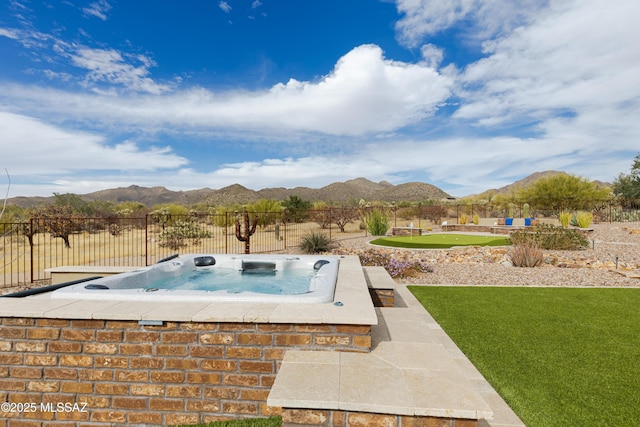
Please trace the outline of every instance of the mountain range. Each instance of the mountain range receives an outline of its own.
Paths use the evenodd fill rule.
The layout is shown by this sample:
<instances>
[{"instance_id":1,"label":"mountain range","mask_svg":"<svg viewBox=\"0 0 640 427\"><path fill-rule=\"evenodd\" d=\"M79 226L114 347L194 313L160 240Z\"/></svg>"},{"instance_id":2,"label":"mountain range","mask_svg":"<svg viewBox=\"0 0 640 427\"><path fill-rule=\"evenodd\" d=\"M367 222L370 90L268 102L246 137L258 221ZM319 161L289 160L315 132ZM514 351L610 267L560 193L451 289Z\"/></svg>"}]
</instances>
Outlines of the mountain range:
<instances>
[{"instance_id":1,"label":"mountain range","mask_svg":"<svg viewBox=\"0 0 640 427\"><path fill-rule=\"evenodd\" d=\"M405 201L450 200L455 198L437 187L428 183L414 182L394 185L386 181L374 182L362 177L342 182L336 182L320 188L298 187L290 189L280 187L251 190L239 184L235 184L219 189L206 188L186 191L173 191L161 186L151 188L134 185L124 188L107 189L78 196L85 201L106 201L116 204L129 201L142 203L148 207L160 204L169 203L179 204L187 206L202 203L213 206L241 203L249 203L262 199L285 200L292 196L297 196L304 200L345 203L354 200L397 202ZM496 194L508 194L518 188L528 186L540 178L567 173L559 171L545 171L535 173L504 187L488 190L472 197L481 198L488 198ZM9 203L25 208L53 202L54 196L49 197L16 197L8 199ZM605 186L610 184L594 181L599 185Z\"/></svg>"},{"instance_id":2,"label":"mountain range","mask_svg":"<svg viewBox=\"0 0 640 427\"><path fill-rule=\"evenodd\" d=\"M419 182L413 182L396 185L383 181L377 183L364 178L358 178L342 182L336 182L318 189L306 187L286 188L267 188L255 191L238 184L218 189L207 188L185 191L173 191L161 186L151 188L134 185L124 188L107 189L78 196L85 201L107 201L115 204L130 201L139 202L149 207L159 204L170 203L189 205L200 203L216 206L237 203L248 203L262 199L286 200L291 196L297 196L304 200L334 202L342 203L354 200L397 202L451 199L450 195L433 185ZM54 196L49 197L15 197L7 200L11 204L26 208L53 202Z\"/></svg>"}]
</instances>

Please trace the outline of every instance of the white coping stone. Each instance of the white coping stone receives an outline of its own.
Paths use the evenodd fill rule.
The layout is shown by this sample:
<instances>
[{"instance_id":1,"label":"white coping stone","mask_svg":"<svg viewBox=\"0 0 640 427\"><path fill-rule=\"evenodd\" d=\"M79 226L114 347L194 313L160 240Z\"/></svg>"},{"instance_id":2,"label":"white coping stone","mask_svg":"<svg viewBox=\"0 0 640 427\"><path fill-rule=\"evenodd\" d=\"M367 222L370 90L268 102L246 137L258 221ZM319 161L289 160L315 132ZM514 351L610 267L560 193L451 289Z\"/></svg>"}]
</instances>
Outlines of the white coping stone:
<instances>
[{"instance_id":1,"label":"white coping stone","mask_svg":"<svg viewBox=\"0 0 640 427\"><path fill-rule=\"evenodd\" d=\"M199 322L293 323L312 324L346 324L373 325L377 324L377 316L369 295L363 271L357 256L342 256L340 260L340 265L334 300L342 302L342 307L335 306L333 302L320 304L216 302L203 304L199 302L180 304L179 309L175 303L159 302L117 302L113 304L107 304L103 301L64 299L55 300L50 298L50 292L21 298L0 298L0 316L17 317L42 317L82 319L126 320L188 321ZM91 272L104 271L105 267L87 266L89 267L64 267L65 270L73 270L77 272Z\"/></svg>"}]
</instances>

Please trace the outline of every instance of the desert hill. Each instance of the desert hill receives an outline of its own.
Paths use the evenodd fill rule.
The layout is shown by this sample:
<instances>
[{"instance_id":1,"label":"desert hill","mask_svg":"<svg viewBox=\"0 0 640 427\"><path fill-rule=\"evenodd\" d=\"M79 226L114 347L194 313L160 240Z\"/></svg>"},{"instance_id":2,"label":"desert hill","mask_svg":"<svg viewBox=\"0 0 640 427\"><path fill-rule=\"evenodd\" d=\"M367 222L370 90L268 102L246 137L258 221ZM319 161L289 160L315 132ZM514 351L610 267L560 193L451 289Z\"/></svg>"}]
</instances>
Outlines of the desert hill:
<instances>
[{"instance_id":1,"label":"desert hill","mask_svg":"<svg viewBox=\"0 0 640 427\"><path fill-rule=\"evenodd\" d=\"M267 188L255 191L238 184L234 184L217 190L208 188L186 191L173 191L163 187L142 187L134 185L128 187L103 190L78 196L87 201L108 201L116 204L127 201L139 202L149 207L163 203L173 203L185 205L204 203L211 205L223 205L235 203L248 203L261 199L285 200L294 195L304 200L335 202L341 203L363 199L369 201L377 200L389 202L439 200L451 198L449 194L430 184L417 182L394 185L384 181L376 183L365 178L358 178L347 181L333 183L318 189L306 187L286 188ZM29 207L53 202L55 197L17 197L9 199L9 203L22 207Z\"/></svg>"},{"instance_id":2,"label":"desert hill","mask_svg":"<svg viewBox=\"0 0 640 427\"><path fill-rule=\"evenodd\" d=\"M493 196L499 194L507 195L521 188L524 188L540 179L560 174L566 174L566 172L550 170L546 171L538 172L532 174L524 178L513 183L497 189L490 189L478 194L467 196L465 197L476 198L484 198L489 199Z\"/></svg>"}]
</instances>

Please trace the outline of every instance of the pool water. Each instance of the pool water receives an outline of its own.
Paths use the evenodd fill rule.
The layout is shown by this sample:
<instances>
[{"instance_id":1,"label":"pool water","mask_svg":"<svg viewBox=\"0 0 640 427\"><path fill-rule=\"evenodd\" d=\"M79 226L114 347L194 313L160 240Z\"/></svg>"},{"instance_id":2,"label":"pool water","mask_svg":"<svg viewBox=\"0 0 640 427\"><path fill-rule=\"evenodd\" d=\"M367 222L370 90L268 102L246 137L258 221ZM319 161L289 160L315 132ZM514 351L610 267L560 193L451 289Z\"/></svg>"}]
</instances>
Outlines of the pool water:
<instances>
[{"instance_id":1,"label":"pool water","mask_svg":"<svg viewBox=\"0 0 640 427\"><path fill-rule=\"evenodd\" d=\"M273 272L255 272L239 274L237 269L231 268L213 268L204 270L198 270L191 272L186 276L165 277L151 281L145 287L146 293L157 289L182 290L224 291L231 293L252 292L275 295L294 295L308 293L311 279L316 276L317 272L308 270L296 269L281 270Z\"/></svg>"}]
</instances>

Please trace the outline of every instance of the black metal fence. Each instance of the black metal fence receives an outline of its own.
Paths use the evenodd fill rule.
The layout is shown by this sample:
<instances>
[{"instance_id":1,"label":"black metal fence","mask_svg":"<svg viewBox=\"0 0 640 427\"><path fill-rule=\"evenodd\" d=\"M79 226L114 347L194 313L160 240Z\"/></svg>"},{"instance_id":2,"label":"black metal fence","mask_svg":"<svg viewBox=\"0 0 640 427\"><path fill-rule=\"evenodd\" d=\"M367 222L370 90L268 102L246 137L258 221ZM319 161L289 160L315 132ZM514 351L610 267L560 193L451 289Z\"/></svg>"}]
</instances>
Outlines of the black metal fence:
<instances>
[{"instance_id":1,"label":"black metal fence","mask_svg":"<svg viewBox=\"0 0 640 427\"><path fill-rule=\"evenodd\" d=\"M448 204L409 207L348 207L306 211L294 214L267 212L238 213L178 215L147 215L143 217L108 217L104 218L64 217L33 218L24 222L0 223L0 288L51 280L48 270L62 266L148 266L174 253L244 253L247 248L245 240L249 239L249 250L253 253L286 252L299 245L304 236L311 232L322 232L334 241L368 236L364 219L371 209L385 209L392 226L436 227L446 220L451 224L457 223L463 214L470 218L499 218L508 215L522 217L525 213L536 218L554 216L553 210L543 208L529 209L517 204L511 213L508 208L486 204ZM627 222L640 224L640 211L637 206L603 205L593 208L594 222Z\"/></svg>"},{"instance_id":2,"label":"black metal fence","mask_svg":"<svg viewBox=\"0 0 640 427\"><path fill-rule=\"evenodd\" d=\"M366 230L360 227L359 209L336 209L324 211L306 211L301 217L287 218L287 213L257 212L247 213L247 222L243 213L229 212L221 214L167 215L147 215L143 217L110 217L106 218L62 217L32 218L27 222L0 223L0 288L51 280L49 270L61 266L143 266L150 265L174 253L245 253L248 248L251 253L283 252L299 245L304 235L310 232L322 232L332 240L339 240L366 236Z\"/></svg>"}]
</instances>

